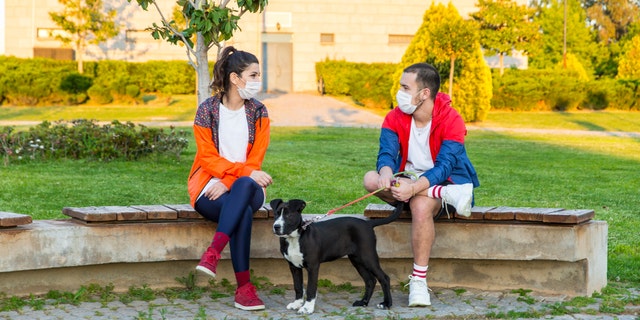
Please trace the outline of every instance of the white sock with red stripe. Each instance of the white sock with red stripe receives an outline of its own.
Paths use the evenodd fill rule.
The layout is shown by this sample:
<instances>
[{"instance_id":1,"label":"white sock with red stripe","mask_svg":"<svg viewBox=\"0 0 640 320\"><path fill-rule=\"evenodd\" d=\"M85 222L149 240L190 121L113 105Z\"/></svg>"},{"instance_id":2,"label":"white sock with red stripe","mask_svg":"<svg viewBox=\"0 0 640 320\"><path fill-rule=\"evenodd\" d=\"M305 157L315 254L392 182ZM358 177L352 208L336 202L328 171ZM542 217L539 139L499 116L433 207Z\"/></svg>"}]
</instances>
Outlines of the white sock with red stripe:
<instances>
[{"instance_id":1,"label":"white sock with red stripe","mask_svg":"<svg viewBox=\"0 0 640 320\"><path fill-rule=\"evenodd\" d=\"M427 269L428 271L428 266L420 266L414 263L413 266L413 272L412 277L415 278L422 279L426 279Z\"/></svg>"},{"instance_id":2,"label":"white sock with red stripe","mask_svg":"<svg viewBox=\"0 0 640 320\"><path fill-rule=\"evenodd\" d=\"M444 186L438 185L437 185L430 187L428 190L427 196L432 198L441 199L442 199L442 190Z\"/></svg>"}]
</instances>

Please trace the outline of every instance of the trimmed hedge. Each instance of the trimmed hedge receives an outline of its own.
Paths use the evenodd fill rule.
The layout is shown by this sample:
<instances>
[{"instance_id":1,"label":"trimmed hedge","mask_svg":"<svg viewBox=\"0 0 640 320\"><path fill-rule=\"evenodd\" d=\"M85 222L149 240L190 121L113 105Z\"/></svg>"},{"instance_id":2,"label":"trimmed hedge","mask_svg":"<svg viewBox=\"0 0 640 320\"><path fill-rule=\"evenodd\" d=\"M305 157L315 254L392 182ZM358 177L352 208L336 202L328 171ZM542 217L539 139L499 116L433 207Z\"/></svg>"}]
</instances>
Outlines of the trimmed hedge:
<instances>
[{"instance_id":1,"label":"trimmed hedge","mask_svg":"<svg viewBox=\"0 0 640 320\"><path fill-rule=\"evenodd\" d=\"M531 69L527 70L507 69L502 77L497 70L492 70L493 92L491 103L491 109L519 111L560 111L583 110L640 110L640 80L617 80L613 79L591 80L584 80L575 72L556 69L547 70ZM358 103L368 108L391 108L394 98L390 94L396 74L397 64L366 64L327 60L316 64L316 74L319 84L323 84L322 92L331 95L349 95ZM466 114L466 119L483 119L490 110L470 108L461 110ZM468 75L463 79L469 79L468 87L482 82L480 73L474 72L475 78ZM462 97L466 94L473 94L464 90L459 90L457 97Z\"/></svg>"},{"instance_id":2,"label":"trimmed hedge","mask_svg":"<svg viewBox=\"0 0 640 320\"><path fill-rule=\"evenodd\" d=\"M377 108L388 109L392 107L393 101L389 94L389 89L393 82L393 74L397 64L385 63L356 63L344 61L327 60L323 62L316 63L316 75L319 86L319 91L331 95L347 95L352 97L356 104L362 105L371 108Z\"/></svg>"},{"instance_id":3,"label":"trimmed hedge","mask_svg":"<svg viewBox=\"0 0 640 320\"><path fill-rule=\"evenodd\" d=\"M4 56L0 56L0 104L17 105L72 105L87 102L102 104L114 102L137 102L141 93L182 94L195 94L195 70L185 61L152 61L141 63L108 60L93 62L85 62L85 74L77 74L77 66L75 61L62 61L42 58L24 59Z\"/></svg>"},{"instance_id":4,"label":"trimmed hedge","mask_svg":"<svg viewBox=\"0 0 640 320\"><path fill-rule=\"evenodd\" d=\"M494 73L493 80L494 93L491 104L493 109L520 111L558 111L614 109L619 110L640 110L640 94L638 90L639 81L606 79L600 80L581 80L575 72L552 69L548 70L531 69L526 70L508 69L502 77Z\"/></svg>"}]
</instances>

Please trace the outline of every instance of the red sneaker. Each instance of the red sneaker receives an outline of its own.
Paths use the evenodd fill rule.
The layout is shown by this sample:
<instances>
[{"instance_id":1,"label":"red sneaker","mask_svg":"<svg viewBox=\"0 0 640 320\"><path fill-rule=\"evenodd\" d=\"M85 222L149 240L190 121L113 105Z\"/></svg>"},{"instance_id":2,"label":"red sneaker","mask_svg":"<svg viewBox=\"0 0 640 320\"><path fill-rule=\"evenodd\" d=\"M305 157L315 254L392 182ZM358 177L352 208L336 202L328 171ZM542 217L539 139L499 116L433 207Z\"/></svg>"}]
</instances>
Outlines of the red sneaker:
<instances>
[{"instance_id":1,"label":"red sneaker","mask_svg":"<svg viewBox=\"0 0 640 320\"><path fill-rule=\"evenodd\" d=\"M216 270L218 262L221 256L214 248L209 247L202 256L200 262L196 268L196 270L200 271L210 276L215 278L216 274Z\"/></svg>"},{"instance_id":2,"label":"red sneaker","mask_svg":"<svg viewBox=\"0 0 640 320\"><path fill-rule=\"evenodd\" d=\"M235 307L240 309L249 311L254 310L262 310L266 308L263 302L257 295L257 290L251 283L247 283L236 290L235 297Z\"/></svg>"}]
</instances>

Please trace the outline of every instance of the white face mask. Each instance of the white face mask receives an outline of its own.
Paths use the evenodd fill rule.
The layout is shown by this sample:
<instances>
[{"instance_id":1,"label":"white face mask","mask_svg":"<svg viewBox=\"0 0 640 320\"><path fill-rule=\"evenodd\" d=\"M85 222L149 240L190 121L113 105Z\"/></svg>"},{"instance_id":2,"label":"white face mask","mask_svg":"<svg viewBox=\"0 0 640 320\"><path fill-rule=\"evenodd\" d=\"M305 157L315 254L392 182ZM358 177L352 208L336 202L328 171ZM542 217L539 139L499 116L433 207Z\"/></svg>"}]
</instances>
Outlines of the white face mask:
<instances>
[{"instance_id":1,"label":"white face mask","mask_svg":"<svg viewBox=\"0 0 640 320\"><path fill-rule=\"evenodd\" d=\"M241 98L247 100L252 98L256 96L257 93L261 91L262 83L261 81L245 81L245 87L243 88L238 87L238 91Z\"/></svg>"},{"instance_id":2,"label":"white face mask","mask_svg":"<svg viewBox=\"0 0 640 320\"><path fill-rule=\"evenodd\" d=\"M416 110L417 106L412 104L412 100L413 96L410 94L401 90L399 90L396 95L396 99L398 103L398 106L403 113L411 115Z\"/></svg>"}]
</instances>

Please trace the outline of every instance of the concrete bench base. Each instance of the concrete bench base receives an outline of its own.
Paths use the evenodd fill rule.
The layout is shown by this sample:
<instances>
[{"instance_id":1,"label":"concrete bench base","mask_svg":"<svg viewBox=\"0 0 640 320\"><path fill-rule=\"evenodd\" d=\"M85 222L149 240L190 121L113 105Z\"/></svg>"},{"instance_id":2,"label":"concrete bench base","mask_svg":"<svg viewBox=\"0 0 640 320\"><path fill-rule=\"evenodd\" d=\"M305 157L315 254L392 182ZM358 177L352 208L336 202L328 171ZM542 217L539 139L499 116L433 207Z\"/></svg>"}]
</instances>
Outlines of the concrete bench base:
<instances>
[{"instance_id":1,"label":"concrete bench base","mask_svg":"<svg viewBox=\"0 0 640 320\"><path fill-rule=\"evenodd\" d=\"M0 291L10 295L42 294L52 290L75 291L82 285L97 284L104 286L112 284L117 292L126 291L131 286L148 286L152 288L182 287L174 278L185 277L194 270L203 251L209 244L216 225L205 221L170 221L84 224L68 220L38 220L26 225L0 231ZM436 223L437 240L433 247L429 278L430 285L436 287L466 287L486 290L529 289L538 292L572 296L589 295L606 286L607 256L607 222L592 220L578 225L515 224L459 222ZM378 250L383 268L391 278L393 284L406 283L412 267L412 256L410 244L410 221L401 220L376 228ZM254 219L251 266L256 276L265 277L272 283L291 285L292 281L287 264L279 252L278 238L272 234L272 218ZM337 283L351 282L355 286L363 286L360 277L347 259L322 264L319 277ZM224 251L217 278L235 282L228 251ZM209 279L198 275L198 284L205 285Z\"/></svg>"}]
</instances>

